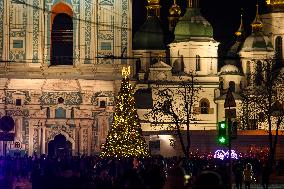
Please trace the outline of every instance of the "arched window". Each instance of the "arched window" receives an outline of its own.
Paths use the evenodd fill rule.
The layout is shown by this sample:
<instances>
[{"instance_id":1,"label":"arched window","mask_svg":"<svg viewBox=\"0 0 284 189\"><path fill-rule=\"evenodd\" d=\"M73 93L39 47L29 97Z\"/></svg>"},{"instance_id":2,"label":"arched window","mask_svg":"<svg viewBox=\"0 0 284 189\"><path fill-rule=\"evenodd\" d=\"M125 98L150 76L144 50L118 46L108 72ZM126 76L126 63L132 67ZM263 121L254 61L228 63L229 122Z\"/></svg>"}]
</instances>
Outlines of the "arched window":
<instances>
[{"instance_id":1,"label":"arched window","mask_svg":"<svg viewBox=\"0 0 284 189\"><path fill-rule=\"evenodd\" d=\"M173 73L176 74L180 74L184 72L184 67L183 56L179 57L181 58L175 60L173 66Z\"/></svg>"},{"instance_id":2,"label":"arched window","mask_svg":"<svg viewBox=\"0 0 284 189\"><path fill-rule=\"evenodd\" d=\"M256 70L255 81L256 86L260 86L261 85L263 80L262 69L262 63L259 61L258 61L256 66Z\"/></svg>"},{"instance_id":3,"label":"arched window","mask_svg":"<svg viewBox=\"0 0 284 189\"><path fill-rule=\"evenodd\" d=\"M200 71L201 70L200 61L200 56L198 55L196 55L196 71Z\"/></svg>"},{"instance_id":4,"label":"arched window","mask_svg":"<svg viewBox=\"0 0 284 189\"><path fill-rule=\"evenodd\" d=\"M229 83L229 88L231 92L235 92L235 82L231 81Z\"/></svg>"},{"instance_id":5,"label":"arched window","mask_svg":"<svg viewBox=\"0 0 284 189\"><path fill-rule=\"evenodd\" d=\"M275 40L275 45L276 57L277 63L278 63L282 64L283 60L283 49L282 42L282 38L281 36L277 36Z\"/></svg>"},{"instance_id":6,"label":"arched window","mask_svg":"<svg viewBox=\"0 0 284 189\"><path fill-rule=\"evenodd\" d=\"M209 114L210 103L209 103L208 99L201 99L200 104L200 110L201 114Z\"/></svg>"},{"instance_id":7,"label":"arched window","mask_svg":"<svg viewBox=\"0 0 284 189\"><path fill-rule=\"evenodd\" d=\"M51 25L52 29L51 34L51 65L72 65L73 63L73 21L72 19L73 13L69 6L64 3L59 3L53 8L53 12L56 14L51 14Z\"/></svg>"}]
</instances>

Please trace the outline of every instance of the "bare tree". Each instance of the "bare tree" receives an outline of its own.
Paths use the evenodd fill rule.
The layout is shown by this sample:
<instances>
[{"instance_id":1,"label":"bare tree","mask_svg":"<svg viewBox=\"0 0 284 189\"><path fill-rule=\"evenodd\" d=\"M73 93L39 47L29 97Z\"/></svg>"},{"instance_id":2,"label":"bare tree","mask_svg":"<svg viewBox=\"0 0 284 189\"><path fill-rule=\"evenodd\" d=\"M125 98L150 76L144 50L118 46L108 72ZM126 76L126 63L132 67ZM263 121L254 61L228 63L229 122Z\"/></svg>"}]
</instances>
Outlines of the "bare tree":
<instances>
[{"instance_id":1,"label":"bare tree","mask_svg":"<svg viewBox=\"0 0 284 189\"><path fill-rule=\"evenodd\" d=\"M251 128L256 129L256 124L259 128L268 129L269 145L269 165L271 169L275 161L276 151L276 145L278 142L279 129L282 129L284 125L283 121L284 115L283 109L284 95L284 71L276 67L274 60L268 59L261 63L261 62L258 63L254 72L247 76L247 87L243 89L241 94L243 103L240 113L241 120L242 126L245 129Z\"/></svg>"},{"instance_id":2,"label":"bare tree","mask_svg":"<svg viewBox=\"0 0 284 189\"><path fill-rule=\"evenodd\" d=\"M166 129L174 132L178 136L184 156L189 159L190 141L190 124L195 120L195 116L194 105L196 104L199 92L201 89L196 85L195 76L192 72L183 76L179 76L178 81L174 81L165 83L161 82L153 88L153 109L145 116L152 122L154 126L159 126L166 127ZM183 134L183 130L186 130L186 139L184 139Z\"/></svg>"}]
</instances>

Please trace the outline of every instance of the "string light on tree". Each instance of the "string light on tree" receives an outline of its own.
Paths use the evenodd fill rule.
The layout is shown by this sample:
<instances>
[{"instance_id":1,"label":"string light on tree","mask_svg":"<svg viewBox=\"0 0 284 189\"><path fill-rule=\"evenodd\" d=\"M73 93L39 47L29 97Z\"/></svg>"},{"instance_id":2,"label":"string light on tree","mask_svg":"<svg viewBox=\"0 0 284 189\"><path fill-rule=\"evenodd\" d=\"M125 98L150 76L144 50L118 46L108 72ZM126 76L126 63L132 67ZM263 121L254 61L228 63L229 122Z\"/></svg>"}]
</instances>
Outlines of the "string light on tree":
<instances>
[{"instance_id":1,"label":"string light on tree","mask_svg":"<svg viewBox=\"0 0 284 189\"><path fill-rule=\"evenodd\" d=\"M135 108L135 100L133 96L134 92L129 81L130 67L122 68L122 76L123 76L120 90L116 99L116 106L112 126L109 131L107 137L106 142L102 150L101 157L119 157L117 158L126 157L145 157L149 156L149 152L148 147L144 138L142 135L142 131L137 112Z\"/></svg>"}]
</instances>

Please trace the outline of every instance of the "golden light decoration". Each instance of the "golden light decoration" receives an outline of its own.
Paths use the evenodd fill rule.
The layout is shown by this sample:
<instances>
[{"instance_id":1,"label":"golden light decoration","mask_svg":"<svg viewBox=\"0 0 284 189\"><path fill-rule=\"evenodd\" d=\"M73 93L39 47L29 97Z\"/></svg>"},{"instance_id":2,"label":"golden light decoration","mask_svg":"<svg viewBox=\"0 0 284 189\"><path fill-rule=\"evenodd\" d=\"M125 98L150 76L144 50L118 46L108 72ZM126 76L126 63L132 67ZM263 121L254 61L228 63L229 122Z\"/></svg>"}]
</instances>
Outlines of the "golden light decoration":
<instances>
[{"instance_id":1,"label":"golden light decoration","mask_svg":"<svg viewBox=\"0 0 284 189\"><path fill-rule=\"evenodd\" d=\"M149 6L150 5L155 5L159 4L160 0L147 0Z\"/></svg>"},{"instance_id":2,"label":"golden light decoration","mask_svg":"<svg viewBox=\"0 0 284 189\"><path fill-rule=\"evenodd\" d=\"M180 17L181 13L181 9L180 6L176 4L176 0L174 0L174 2L172 6L171 6L169 10L169 14L172 16Z\"/></svg>"},{"instance_id":3,"label":"golden light decoration","mask_svg":"<svg viewBox=\"0 0 284 189\"><path fill-rule=\"evenodd\" d=\"M122 70L122 75L125 79L126 78L130 75L130 66L126 67L123 67Z\"/></svg>"},{"instance_id":4,"label":"golden light decoration","mask_svg":"<svg viewBox=\"0 0 284 189\"><path fill-rule=\"evenodd\" d=\"M284 5L284 0L266 0L266 4L269 5Z\"/></svg>"},{"instance_id":5,"label":"golden light decoration","mask_svg":"<svg viewBox=\"0 0 284 189\"><path fill-rule=\"evenodd\" d=\"M122 74L124 77L122 80L121 87L117 98L116 99L116 108L114 113L114 117L113 121L112 126L108 132L105 147L102 151L100 155L102 157L115 157L119 158L126 157L149 157L149 152L148 147L144 137L143 138L141 126L139 122L139 118L135 106L134 92L129 82L130 67L124 68Z\"/></svg>"}]
</instances>

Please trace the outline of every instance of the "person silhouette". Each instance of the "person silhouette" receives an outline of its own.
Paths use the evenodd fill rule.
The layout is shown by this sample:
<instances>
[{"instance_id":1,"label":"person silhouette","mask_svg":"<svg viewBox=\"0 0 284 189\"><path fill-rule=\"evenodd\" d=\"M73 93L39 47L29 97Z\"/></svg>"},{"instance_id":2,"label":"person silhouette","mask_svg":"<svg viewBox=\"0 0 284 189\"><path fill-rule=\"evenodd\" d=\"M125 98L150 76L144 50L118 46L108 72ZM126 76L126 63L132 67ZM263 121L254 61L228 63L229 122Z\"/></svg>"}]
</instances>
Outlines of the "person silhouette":
<instances>
[{"instance_id":1,"label":"person silhouette","mask_svg":"<svg viewBox=\"0 0 284 189\"><path fill-rule=\"evenodd\" d=\"M250 189L250 185L253 179L253 175L252 166L250 163L247 163L245 168L243 172L244 181L245 185L245 189Z\"/></svg>"},{"instance_id":2,"label":"person silhouette","mask_svg":"<svg viewBox=\"0 0 284 189\"><path fill-rule=\"evenodd\" d=\"M268 189L269 182L270 170L268 163L264 163L262 169L262 183L263 189Z\"/></svg>"}]
</instances>

